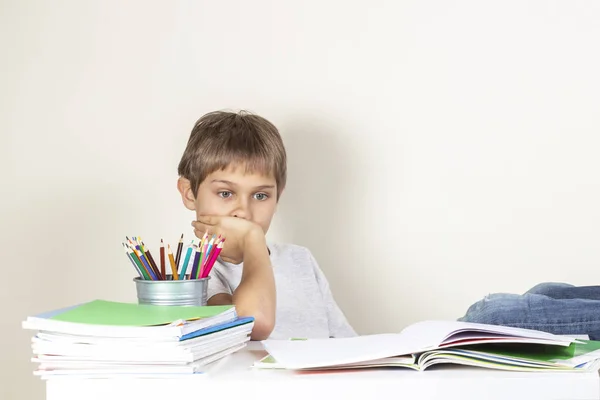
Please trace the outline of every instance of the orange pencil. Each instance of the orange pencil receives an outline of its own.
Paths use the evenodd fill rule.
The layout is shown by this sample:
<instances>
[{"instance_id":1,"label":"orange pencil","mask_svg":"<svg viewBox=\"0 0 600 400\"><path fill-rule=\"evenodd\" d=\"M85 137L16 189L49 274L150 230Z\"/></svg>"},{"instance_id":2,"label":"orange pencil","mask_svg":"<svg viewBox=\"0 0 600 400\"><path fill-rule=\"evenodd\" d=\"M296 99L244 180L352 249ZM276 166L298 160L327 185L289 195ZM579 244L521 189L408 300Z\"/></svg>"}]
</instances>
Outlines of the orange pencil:
<instances>
[{"instance_id":1,"label":"orange pencil","mask_svg":"<svg viewBox=\"0 0 600 400\"><path fill-rule=\"evenodd\" d=\"M172 250L171 249L169 244L168 246L168 256L170 261L172 272L173 280L178 280L178 277L177 266L176 266Z\"/></svg>"}]
</instances>

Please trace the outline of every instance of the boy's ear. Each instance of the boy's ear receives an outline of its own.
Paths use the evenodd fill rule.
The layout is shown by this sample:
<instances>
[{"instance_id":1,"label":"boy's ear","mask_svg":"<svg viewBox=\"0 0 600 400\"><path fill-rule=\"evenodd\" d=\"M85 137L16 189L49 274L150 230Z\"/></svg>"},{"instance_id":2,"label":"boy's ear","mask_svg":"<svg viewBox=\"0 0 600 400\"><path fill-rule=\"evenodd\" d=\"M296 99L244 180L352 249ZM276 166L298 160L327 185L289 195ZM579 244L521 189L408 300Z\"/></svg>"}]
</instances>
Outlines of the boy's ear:
<instances>
[{"instance_id":1,"label":"boy's ear","mask_svg":"<svg viewBox=\"0 0 600 400\"><path fill-rule=\"evenodd\" d=\"M177 183L177 187L182 197L183 202L185 207L193 211L195 210L195 197L191 187L191 183L187 178L180 177Z\"/></svg>"}]
</instances>

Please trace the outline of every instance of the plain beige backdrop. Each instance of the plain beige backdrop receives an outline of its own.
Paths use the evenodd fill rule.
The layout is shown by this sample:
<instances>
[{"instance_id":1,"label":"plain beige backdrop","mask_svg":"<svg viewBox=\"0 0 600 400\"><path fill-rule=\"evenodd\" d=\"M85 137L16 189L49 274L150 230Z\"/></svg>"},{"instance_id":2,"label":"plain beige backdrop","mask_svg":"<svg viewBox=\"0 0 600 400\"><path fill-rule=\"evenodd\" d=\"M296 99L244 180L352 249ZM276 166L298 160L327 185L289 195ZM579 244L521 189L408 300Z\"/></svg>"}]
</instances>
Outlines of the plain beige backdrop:
<instances>
[{"instance_id":1,"label":"plain beige backdrop","mask_svg":"<svg viewBox=\"0 0 600 400\"><path fill-rule=\"evenodd\" d=\"M269 118L280 128L289 152L289 181L269 238L309 246L330 280L334 295L359 333L397 331L416 320L459 317L472 302L492 291L521 292L540 281L566 281L578 284L597 284L600 277L600 51L600 3L593 1L510 0L506 1L187 1L4 1L0 2L0 170L2 174L0 236L3 278L0 282L0 399L42 399L43 383L32 375L30 336L19 324L30 314L97 298L135 302L133 270L122 253L121 242L125 235L139 235L154 249L162 236L173 244L182 232L190 238L192 214L183 208L176 187L176 167L194 122L203 113L217 109L248 109Z\"/></svg>"}]
</instances>

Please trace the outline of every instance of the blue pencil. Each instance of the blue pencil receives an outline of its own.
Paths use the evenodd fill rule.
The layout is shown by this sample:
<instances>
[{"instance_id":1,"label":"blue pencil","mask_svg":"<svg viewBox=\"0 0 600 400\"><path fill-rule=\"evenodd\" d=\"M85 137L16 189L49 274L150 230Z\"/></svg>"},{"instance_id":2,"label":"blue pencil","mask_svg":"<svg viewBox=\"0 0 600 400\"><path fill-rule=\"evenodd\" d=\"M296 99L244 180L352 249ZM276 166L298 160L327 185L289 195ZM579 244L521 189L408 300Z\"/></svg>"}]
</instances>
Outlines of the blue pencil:
<instances>
[{"instance_id":1,"label":"blue pencil","mask_svg":"<svg viewBox=\"0 0 600 400\"><path fill-rule=\"evenodd\" d=\"M195 257L193 261L193 265L192 270L190 274L190 279L194 279L195 275L196 276L198 268L199 268L199 262L201 258L201 249L199 245L196 249L196 252Z\"/></svg>"},{"instance_id":2,"label":"blue pencil","mask_svg":"<svg viewBox=\"0 0 600 400\"><path fill-rule=\"evenodd\" d=\"M130 260L134 267L136 271L139 275L141 279L144 279L144 277L138 266L132 258L129 253L125 244L126 243L122 243L123 246L127 256Z\"/></svg>"},{"instance_id":3,"label":"blue pencil","mask_svg":"<svg viewBox=\"0 0 600 400\"><path fill-rule=\"evenodd\" d=\"M179 274L180 280L181 280L185 279L186 273L187 270L190 257L193 250L193 240L186 252L186 254L182 265Z\"/></svg>"},{"instance_id":4,"label":"blue pencil","mask_svg":"<svg viewBox=\"0 0 600 400\"><path fill-rule=\"evenodd\" d=\"M204 262L202 267L207 264L211 255L211 252L215 242L215 239L216 235L213 235L213 238L209 241L206 253Z\"/></svg>"},{"instance_id":5,"label":"blue pencil","mask_svg":"<svg viewBox=\"0 0 600 400\"><path fill-rule=\"evenodd\" d=\"M140 251L139 257L145 267L153 280L158 280L158 278L152 269L144 254Z\"/></svg>"}]
</instances>

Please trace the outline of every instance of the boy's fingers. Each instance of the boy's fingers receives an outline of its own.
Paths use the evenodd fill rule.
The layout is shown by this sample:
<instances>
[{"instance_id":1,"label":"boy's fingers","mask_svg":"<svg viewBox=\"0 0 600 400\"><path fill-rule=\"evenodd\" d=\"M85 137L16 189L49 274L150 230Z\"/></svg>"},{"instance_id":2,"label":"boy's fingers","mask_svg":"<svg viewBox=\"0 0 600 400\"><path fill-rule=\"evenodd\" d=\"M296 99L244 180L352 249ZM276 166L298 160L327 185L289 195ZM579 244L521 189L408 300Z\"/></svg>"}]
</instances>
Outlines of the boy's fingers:
<instances>
[{"instance_id":1,"label":"boy's fingers","mask_svg":"<svg viewBox=\"0 0 600 400\"><path fill-rule=\"evenodd\" d=\"M205 225L208 225L213 226L217 224L219 220L219 218L215 216L199 216L198 219L198 221L194 221L192 224L199 222Z\"/></svg>"},{"instance_id":2,"label":"boy's fingers","mask_svg":"<svg viewBox=\"0 0 600 400\"><path fill-rule=\"evenodd\" d=\"M196 222L192 224L194 228L194 232L197 237L201 238L204 234L206 232L210 231L209 226L205 225L201 223Z\"/></svg>"},{"instance_id":3,"label":"boy's fingers","mask_svg":"<svg viewBox=\"0 0 600 400\"><path fill-rule=\"evenodd\" d=\"M194 229L202 229L206 226L204 224L197 221L193 221L191 224Z\"/></svg>"},{"instance_id":4,"label":"boy's fingers","mask_svg":"<svg viewBox=\"0 0 600 400\"><path fill-rule=\"evenodd\" d=\"M204 224L200 222L194 222L192 225L195 230L204 232L205 231L210 231L215 229L215 227L213 226Z\"/></svg>"}]
</instances>

